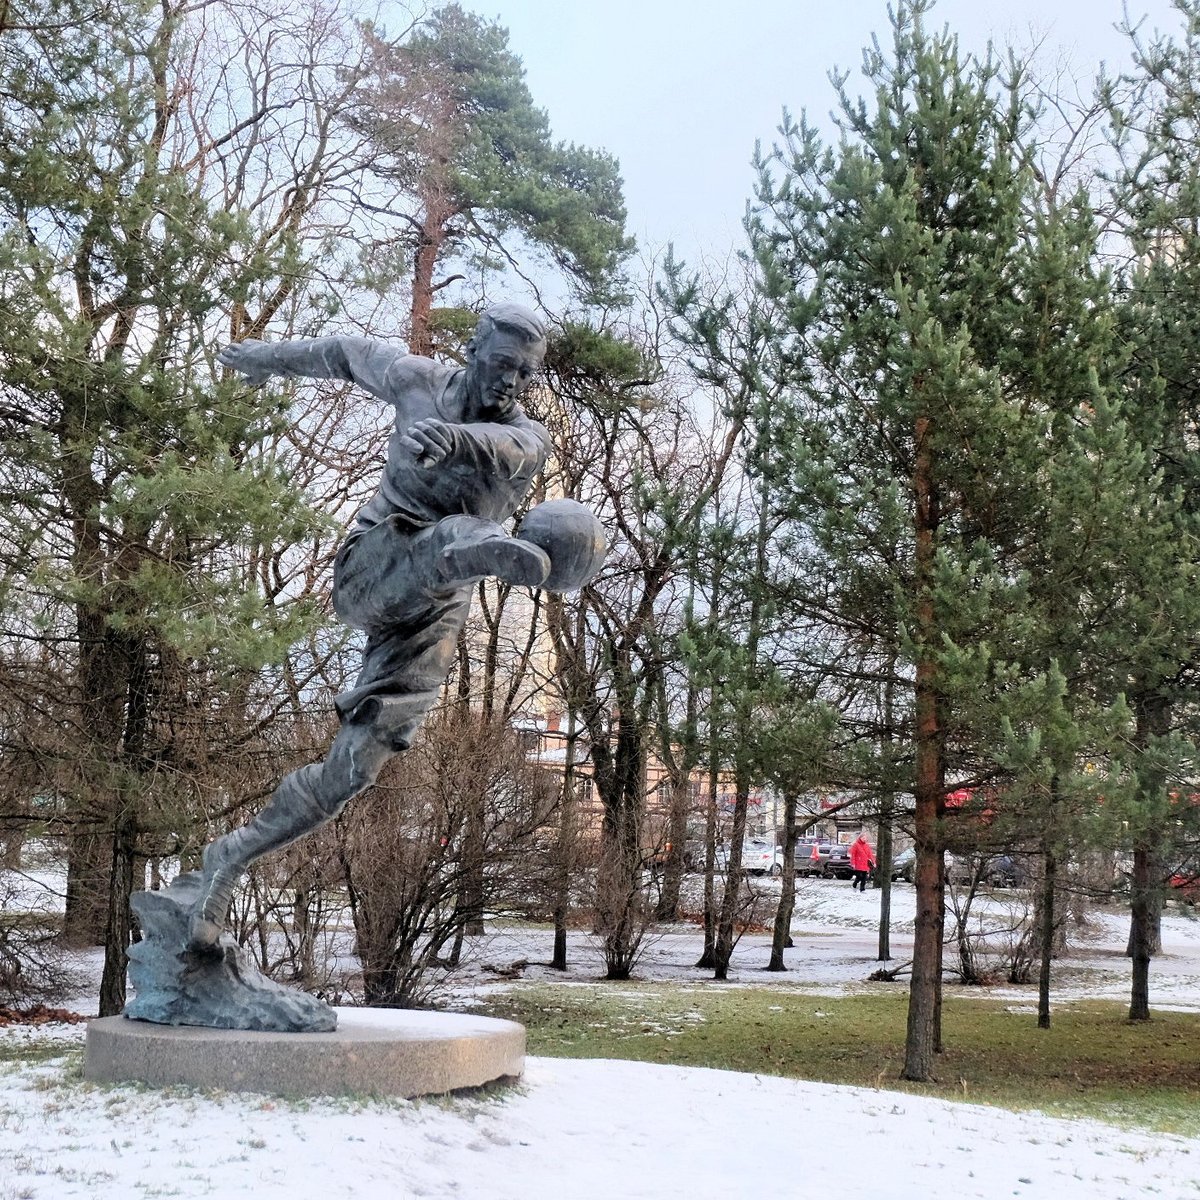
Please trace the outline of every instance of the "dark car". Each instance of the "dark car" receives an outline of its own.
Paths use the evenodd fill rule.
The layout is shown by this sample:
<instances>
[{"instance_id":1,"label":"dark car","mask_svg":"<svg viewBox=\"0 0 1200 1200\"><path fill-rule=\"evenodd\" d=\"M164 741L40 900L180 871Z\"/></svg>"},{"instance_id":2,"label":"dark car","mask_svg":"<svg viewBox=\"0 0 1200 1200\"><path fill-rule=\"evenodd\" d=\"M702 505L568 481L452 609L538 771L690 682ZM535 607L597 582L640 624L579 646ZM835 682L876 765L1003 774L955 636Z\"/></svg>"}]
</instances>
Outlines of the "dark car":
<instances>
[{"instance_id":1,"label":"dark car","mask_svg":"<svg viewBox=\"0 0 1200 1200\"><path fill-rule=\"evenodd\" d=\"M853 869L850 864L849 847L838 844L830 847L830 851L823 864L822 874L827 878L850 879L853 875Z\"/></svg>"},{"instance_id":2,"label":"dark car","mask_svg":"<svg viewBox=\"0 0 1200 1200\"><path fill-rule=\"evenodd\" d=\"M913 884L915 876L916 852L914 847L909 847L898 854L893 858L891 876L893 881L904 881Z\"/></svg>"},{"instance_id":3,"label":"dark car","mask_svg":"<svg viewBox=\"0 0 1200 1200\"><path fill-rule=\"evenodd\" d=\"M979 854L961 853L947 853L944 857L944 879L947 884L963 887L974 888L985 881L985 862Z\"/></svg>"},{"instance_id":4,"label":"dark car","mask_svg":"<svg viewBox=\"0 0 1200 1200\"><path fill-rule=\"evenodd\" d=\"M997 855L989 860L984 871L984 880L990 887L1025 887L1029 881L1029 871L1020 859L1011 855Z\"/></svg>"},{"instance_id":5,"label":"dark car","mask_svg":"<svg viewBox=\"0 0 1200 1200\"><path fill-rule=\"evenodd\" d=\"M797 841L794 853L795 871L798 876L824 875L824 867L834 844L825 840L807 838Z\"/></svg>"}]
</instances>

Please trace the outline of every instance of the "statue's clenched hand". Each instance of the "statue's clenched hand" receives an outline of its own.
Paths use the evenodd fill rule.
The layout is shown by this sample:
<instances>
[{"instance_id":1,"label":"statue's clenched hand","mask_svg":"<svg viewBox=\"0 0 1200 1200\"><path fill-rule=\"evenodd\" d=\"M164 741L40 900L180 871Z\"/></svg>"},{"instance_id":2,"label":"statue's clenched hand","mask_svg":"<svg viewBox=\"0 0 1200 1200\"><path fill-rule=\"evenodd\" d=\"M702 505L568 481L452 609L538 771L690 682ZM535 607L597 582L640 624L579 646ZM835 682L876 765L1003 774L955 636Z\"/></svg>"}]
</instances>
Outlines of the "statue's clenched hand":
<instances>
[{"instance_id":1,"label":"statue's clenched hand","mask_svg":"<svg viewBox=\"0 0 1200 1200\"><path fill-rule=\"evenodd\" d=\"M273 373L271 358L273 347L255 339L247 339L227 346L218 354L218 362L241 375L253 386L261 386Z\"/></svg>"},{"instance_id":2,"label":"statue's clenched hand","mask_svg":"<svg viewBox=\"0 0 1200 1200\"><path fill-rule=\"evenodd\" d=\"M443 461L452 452L454 441L452 428L446 423L436 418L430 418L415 422L399 440L401 445L412 452L420 466L429 467Z\"/></svg>"}]
</instances>

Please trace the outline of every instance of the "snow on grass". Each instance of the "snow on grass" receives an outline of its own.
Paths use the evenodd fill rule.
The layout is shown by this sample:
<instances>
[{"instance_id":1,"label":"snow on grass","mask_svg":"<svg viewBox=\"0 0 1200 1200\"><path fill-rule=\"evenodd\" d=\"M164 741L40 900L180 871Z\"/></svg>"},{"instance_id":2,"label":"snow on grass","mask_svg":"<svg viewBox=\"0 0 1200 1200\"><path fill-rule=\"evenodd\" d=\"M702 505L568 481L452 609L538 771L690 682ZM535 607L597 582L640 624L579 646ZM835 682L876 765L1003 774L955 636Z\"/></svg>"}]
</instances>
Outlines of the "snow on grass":
<instances>
[{"instance_id":1,"label":"snow on grass","mask_svg":"<svg viewBox=\"0 0 1200 1200\"><path fill-rule=\"evenodd\" d=\"M81 1079L82 1026L0 1029L0 1200L111 1200L148 1197L358 1200L456 1197L477 1200L709 1197L836 1195L841 1200L997 1200L1131 1200L1200 1198L1200 1141L879 1090L825 1085L770 1076L619 1061L530 1058L520 1085L420 1101L329 1100L292 1102L257 1095L92 1085ZM768 974L769 937L745 934L734 953L732 984L816 996L891 985L865 984L876 963L878 895L827 880L802 883L786 975ZM553 941L550 929L497 925L478 943L474 969L457 982L453 1008L514 985L482 968L524 962L523 979L593 987L604 971L599 949L586 932L571 935L566 977L547 968ZM1055 1004L1091 997L1128 998L1129 965L1123 954L1128 916L1115 909L1096 912L1086 930L1071 930L1075 951L1056 968ZM695 926L677 925L653 937L637 973L648 997L675 987L680 1002L669 1018L655 1017L650 1032L666 1038L704 1017L690 1008L689 993L708 986L709 972L695 970L703 939ZM1152 963L1153 1006L1200 1012L1200 922L1174 910L1164 917L1164 954ZM893 896L892 964L911 955L913 889L900 885ZM1030 988L969 989L1026 1010L1035 996ZM95 1012L95 991L72 1003L78 1011ZM98 977L99 958L91 954L84 964ZM635 1003L637 984L621 996Z\"/></svg>"},{"instance_id":2,"label":"snow on grass","mask_svg":"<svg viewBox=\"0 0 1200 1200\"><path fill-rule=\"evenodd\" d=\"M78 1079L78 1052L0 1075L0 1197L29 1200L126 1200L130 1197L252 1197L261 1200L469 1197L485 1200L623 1197L636 1198L836 1195L843 1200L1022 1197L1061 1200L1142 1200L1146 1197L1196 1197L1200 1142L880 1091L815 1084L775 1077L604 1060L530 1059L521 1084L466 1096L418 1101L284 1101L260 1096L90 1085Z\"/></svg>"}]
</instances>

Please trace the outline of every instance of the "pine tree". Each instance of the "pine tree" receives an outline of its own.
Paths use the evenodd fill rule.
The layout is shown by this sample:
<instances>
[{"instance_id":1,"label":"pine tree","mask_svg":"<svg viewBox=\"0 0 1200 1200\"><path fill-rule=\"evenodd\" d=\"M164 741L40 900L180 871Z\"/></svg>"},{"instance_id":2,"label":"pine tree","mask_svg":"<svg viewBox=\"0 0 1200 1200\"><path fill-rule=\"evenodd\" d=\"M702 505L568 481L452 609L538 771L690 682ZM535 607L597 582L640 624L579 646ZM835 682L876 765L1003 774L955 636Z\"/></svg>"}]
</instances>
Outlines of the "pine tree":
<instances>
[{"instance_id":1,"label":"pine tree","mask_svg":"<svg viewBox=\"0 0 1200 1200\"><path fill-rule=\"evenodd\" d=\"M1107 96L1122 167L1115 184L1115 208L1130 252L1118 275L1122 290L1121 333L1131 352L1124 405L1132 427L1147 450L1146 481L1161 493L1164 517L1171 521L1171 539L1147 560L1147 585L1140 592L1139 618L1150 650L1129 682L1130 702L1136 716L1135 801L1131 810L1134 848L1130 952L1133 962L1130 1019L1149 1018L1149 962L1157 940L1157 918L1167 877L1177 865L1171 830L1195 837L1193 805L1175 803L1171 794L1190 793L1196 757L1193 721L1197 684L1197 591L1200 465L1197 441L1200 418L1195 382L1200 365L1198 286L1200 282L1200 162L1200 4L1181 0L1182 35L1145 42L1134 35L1135 68L1122 89L1111 87Z\"/></svg>"},{"instance_id":2,"label":"pine tree","mask_svg":"<svg viewBox=\"0 0 1200 1200\"><path fill-rule=\"evenodd\" d=\"M880 659L889 655L888 637L898 634L910 709L915 815L917 910L904 1076L927 1079L940 1043L941 958L944 920L942 818L954 748L973 743L969 700L991 673L986 639L997 631L1013 587L997 566L989 532L1006 457L1018 451L1016 415L1002 396L995 368L1018 305L1011 276L1023 198L1019 96L999 96L995 66L961 62L954 40L925 32L920 0L895 12L891 57L877 45L865 58L875 110L839 89L843 137L837 151L824 152L811 128L788 123L784 144L762 170L755 246L768 288L781 307L794 350L801 442L792 448L796 513L809 527L836 621L867 639Z\"/></svg>"},{"instance_id":3,"label":"pine tree","mask_svg":"<svg viewBox=\"0 0 1200 1200\"><path fill-rule=\"evenodd\" d=\"M499 262L512 261L508 235L515 234L542 251L575 284L586 302L612 300L620 264L633 247L624 234L625 211L617 163L606 153L552 140L547 115L533 103L519 58L509 49L507 30L452 3L440 7L398 44L375 39L375 79L362 88L357 122L379 150L378 170L385 180L416 199L416 211L407 218L412 232L401 244L411 256L412 291L409 342L413 354L429 354L435 346L433 301L438 292L461 276L435 277L447 260L469 254Z\"/></svg>"},{"instance_id":4,"label":"pine tree","mask_svg":"<svg viewBox=\"0 0 1200 1200\"><path fill-rule=\"evenodd\" d=\"M926 1080L940 1045L945 797L950 784L971 780L1021 788L1013 738L1049 747L1051 731L1066 723L1053 749L1060 785L1084 746L1101 739L1112 724L1093 716L1105 707L1097 674L1104 646L1070 637L1082 610L1103 605L1106 565L1135 532L1138 509L1116 517L1138 479L1138 456L1109 395L1114 334L1102 284L1089 270L1097 230L1081 198L1056 213L1039 212L1030 134L1033 120L1018 67L1005 80L996 61L963 59L952 36L926 30L924 0L898 6L889 51L876 44L864 60L872 101L854 100L839 82L840 142L827 150L807 124L785 121L782 144L763 161L752 234L764 295L775 308L796 432L773 446L787 472L790 510L807 531L799 571L808 581L803 607L825 625L861 696L852 723L881 702L869 688L893 689L909 746L917 853L917 914L904 1076ZM1061 660L1070 657L1071 700L1064 700ZM1124 485L1097 503L1097 490L1115 480Z\"/></svg>"},{"instance_id":5,"label":"pine tree","mask_svg":"<svg viewBox=\"0 0 1200 1200\"><path fill-rule=\"evenodd\" d=\"M61 668L61 687L43 698L63 736L38 760L45 790L67 801L70 841L66 926L67 936L107 947L99 1010L120 1011L130 922L128 899L150 833L172 831L184 846L196 815L179 802L205 782L221 803L247 781L214 769L224 747L254 745L264 713L239 715L261 670L320 620L311 598L273 605L252 566L323 528L270 448L285 419L285 397L218 378L213 355L231 335L261 328L304 287L299 231L314 202L314 159L293 145L295 177L281 208L253 210L251 200L276 194L255 178L263 112L230 133L199 125L207 100L195 91L202 61L184 6L30 4L24 16L40 30L7 33L0 49L7 83L0 109L0 425L6 483L0 537L11 582L7 645L50 645Z\"/></svg>"}]
</instances>

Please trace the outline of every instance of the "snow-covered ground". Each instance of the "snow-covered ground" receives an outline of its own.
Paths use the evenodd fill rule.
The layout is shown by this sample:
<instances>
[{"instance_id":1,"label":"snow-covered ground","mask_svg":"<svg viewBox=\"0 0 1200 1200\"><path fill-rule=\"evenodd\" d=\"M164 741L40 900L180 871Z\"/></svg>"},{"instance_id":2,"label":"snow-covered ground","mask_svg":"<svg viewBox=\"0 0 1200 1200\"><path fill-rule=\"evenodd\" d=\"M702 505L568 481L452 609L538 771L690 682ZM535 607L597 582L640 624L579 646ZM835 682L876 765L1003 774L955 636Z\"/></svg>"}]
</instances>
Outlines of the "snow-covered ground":
<instances>
[{"instance_id":1,"label":"snow-covered ground","mask_svg":"<svg viewBox=\"0 0 1200 1200\"><path fill-rule=\"evenodd\" d=\"M64 1056L31 1063L17 1059L0 1068L0 1200L151 1197L349 1198L464 1197L481 1200L640 1197L838 1196L839 1200L923 1200L1012 1197L1093 1200L1200 1197L1200 1140L1128 1131L1090 1121L1068 1121L869 1089L837 1087L757 1075L622 1062L530 1058L521 1085L492 1094L405 1102L287 1101L245 1094L210 1094L89 1085L77 1077L83 1026L0 1029L0 1050L20 1041L61 1041ZM876 966L878 893L852 893L848 884L814 881L802 887L786 975L767 974L768 938L760 934L744 935L734 955L732 985L833 993L862 986ZM1055 999L1128 995L1127 918L1117 909L1098 911L1071 937L1077 948L1059 968ZM475 946L474 967L459 987L460 1002L507 984L497 972L515 969L525 978L563 978L540 965L550 957L550 931L500 927ZM1153 1003L1200 1011L1200 921L1174 910L1164 919L1164 954L1152 964ZM699 930L678 925L650 941L638 977L706 986L707 973L693 969L701 944ZM892 962L904 962L911 947L913 890L900 884L893 900ZM598 952L585 934L572 937L570 980L592 982L600 975ZM1028 989L1005 989L1018 1003L1031 1001ZM988 901L997 919L1012 900ZM86 994L75 1003L84 1012L95 999Z\"/></svg>"},{"instance_id":2,"label":"snow-covered ground","mask_svg":"<svg viewBox=\"0 0 1200 1200\"><path fill-rule=\"evenodd\" d=\"M814 994L843 994L849 990L890 986L906 991L907 976L892 985L865 982L881 965L895 968L911 960L916 893L910 885L896 883L892 898L890 961L878 962L879 892L856 892L844 881L798 880L798 897L792 923L794 947L785 952L786 974L765 973L770 954L770 935L744 934L734 950L729 979L735 985L810 991ZM1053 997L1057 1001L1087 998L1129 1000L1130 964L1124 953L1129 919L1126 908L1092 906L1083 925L1069 927L1070 954L1055 966ZM1193 910L1172 905L1163 916L1164 953L1151 961L1151 998L1155 1007L1200 1011L1200 918ZM553 949L550 929L498 928L475 951L476 973L462 992L463 999L481 989L496 972L478 969L480 963L502 970L523 962L521 978L560 982L564 975L545 966ZM662 928L648 936L644 955L635 973L641 979L698 983L710 978L693 967L702 950L701 930L689 924ZM997 952L1003 949L1005 929L1011 927L1027 902L1027 893L999 891L975 897L968 932L991 931L988 940ZM603 973L600 947L581 933L570 942L568 979L592 981ZM1034 989L991 986L982 995L1028 1002L1035 997ZM761 879L754 884L763 895L763 912L772 915L780 884ZM948 975L947 992L979 997L980 988L957 988ZM952 966L953 950L946 948L947 970Z\"/></svg>"},{"instance_id":3,"label":"snow-covered ground","mask_svg":"<svg viewBox=\"0 0 1200 1200\"><path fill-rule=\"evenodd\" d=\"M1067 1122L880 1091L834 1087L765 1076L620 1062L532 1058L521 1086L500 1098L396 1103L288 1103L247 1095L160 1094L132 1087L98 1088L63 1081L63 1067L54 1061L0 1080L0 1196L126 1200L130 1197L252 1197L256 1200L398 1200L409 1197L467 1197L476 1200L554 1200L608 1197L648 1198L837 1197L841 1200L995 1200L1006 1197L1100 1200L1197 1197L1200 1142L1125 1132L1090 1122Z\"/></svg>"}]
</instances>

